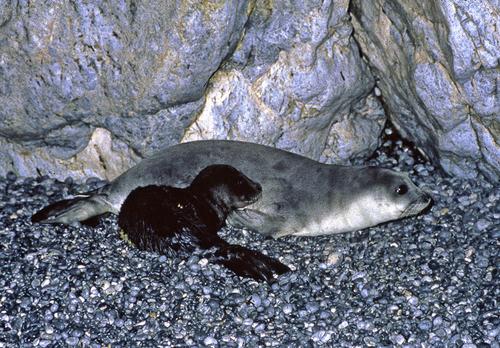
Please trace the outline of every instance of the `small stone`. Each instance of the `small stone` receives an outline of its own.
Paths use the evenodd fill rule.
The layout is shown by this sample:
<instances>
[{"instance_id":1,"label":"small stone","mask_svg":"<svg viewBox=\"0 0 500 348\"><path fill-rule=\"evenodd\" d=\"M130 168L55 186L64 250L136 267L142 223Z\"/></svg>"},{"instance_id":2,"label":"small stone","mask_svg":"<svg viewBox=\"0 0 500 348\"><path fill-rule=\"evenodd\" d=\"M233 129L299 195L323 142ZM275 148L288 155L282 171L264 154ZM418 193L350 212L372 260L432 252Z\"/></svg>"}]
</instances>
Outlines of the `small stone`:
<instances>
[{"instance_id":1,"label":"small stone","mask_svg":"<svg viewBox=\"0 0 500 348\"><path fill-rule=\"evenodd\" d=\"M267 326L263 323L262 323L258 325L254 328L254 332L257 333L261 333L265 331L266 327Z\"/></svg>"},{"instance_id":2,"label":"small stone","mask_svg":"<svg viewBox=\"0 0 500 348\"><path fill-rule=\"evenodd\" d=\"M488 220L484 219L479 219L476 223L475 225L476 229L478 232L482 232L489 228L491 224Z\"/></svg>"},{"instance_id":3,"label":"small stone","mask_svg":"<svg viewBox=\"0 0 500 348\"><path fill-rule=\"evenodd\" d=\"M438 262L435 260L430 260L428 263L428 267L433 271L439 270L440 266Z\"/></svg>"},{"instance_id":4,"label":"small stone","mask_svg":"<svg viewBox=\"0 0 500 348\"><path fill-rule=\"evenodd\" d=\"M440 326L442 324L443 320L441 316L436 316L433 320L433 326L436 327Z\"/></svg>"},{"instance_id":5,"label":"small stone","mask_svg":"<svg viewBox=\"0 0 500 348\"><path fill-rule=\"evenodd\" d=\"M326 264L330 266L334 266L338 264L341 259L342 254L334 252L334 253L329 254L327 260L326 259Z\"/></svg>"},{"instance_id":6,"label":"small stone","mask_svg":"<svg viewBox=\"0 0 500 348\"><path fill-rule=\"evenodd\" d=\"M372 337L370 336L368 336L363 338L363 342L364 342L366 346L371 347L375 347L377 345L377 341Z\"/></svg>"},{"instance_id":7,"label":"small stone","mask_svg":"<svg viewBox=\"0 0 500 348\"><path fill-rule=\"evenodd\" d=\"M315 313L319 310L319 307L317 303L313 302L308 302L306 305L306 309L310 314Z\"/></svg>"},{"instance_id":8,"label":"small stone","mask_svg":"<svg viewBox=\"0 0 500 348\"><path fill-rule=\"evenodd\" d=\"M331 339L331 334L328 332L324 330L320 330L316 332L311 337L314 342L326 343L327 342Z\"/></svg>"},{"instance_id":9,"label":"small stone","mask_svg":"<svg viewBox=\"0 0 500 348\"><path fill-rule=\"evenodd\" d=\"M243 321L243 325L250 326L253 324L253 320L249 318L248 318Z\"/></svg>"},{"instance_id":10,"label":"small stone","mask_svg":"<svg viewBox=\"0 0 500 348\"><path fill-rule=\"evenodd\" d=\"M444 216L448 214L449 213L449 209L447 208L443 208L439 211L439 215L442 216Z\"/></svg>"},{"instance_id":11,"label":"small stone","mask_svg":"<svg viewBox=\"0 0 500 348\"><path fill-rule=\"evenodd\" d=\"M254 307L258 307L260 306L262 301L261 300L260 296L259 296L256 294L252 294L250 298L250 302Z\"/></svg>"},{"instance_id":12,"label":"small stone","mask_svg":"<svg viewBox=\"0 0 500 348\"><path fill-rule=\"evenodd\" d=\"M45 340L40 340L38 346L43 348L48 347L52 344L52 342L48 340L43 339Z\"/></svg>"},{"instance_id":13,"label":"small stone","mask_svg":"<svg viewBox=\"0 0 500 348\"><path fill-rule=\"evenodd\" d=\"M21 301L20 306L25 309L29 307L30 306L32 302L30 298L28 297L23 297Z\"/></svg>"},{"instance_id":14,"label":"small stone","mask_svg":"<svg viewBox=\"0 0 500 348\"><path fill-rule=\"evenodd\" d=\"M411 305L416 306L419 302L418 298L414 296L410 296L408 299L408 301Z\"/></svg>"},{"instance_id":15,"label":"small stone","mask_svg":"<svg viewBox=\"0 0 500 348\"><path fill-rule=\"evenodd\" d=\"M489 330L486 332L487 336L488 336L492 338L493 338L497 337L500 333L500 326L498 326L494 328Z\"/></svg>"},{"instance_id":16,"label":"small stone","mask_svg":"<svg viewBox=\"0 0 500 348\"><path fill-rule=\"evenodd\" d=\"M432 326L432 322L429 320L424 320L420 322L419 325L418 325L421 330L426 331L430 330Z\"/></svg>"},{"instance_id":17,"label":"small stone","mask_svg":"<svg viewBox=\"0 0 500 348\"><path fill-rule=\"evenodd\" d=\"M405 337L403 335L399 334L395 335L394 335L390 338L393 343L400 346L404 344L406 341Z\"/></svg>"},{"instance_id":18,"label":"small stone","mask_svg":"<svg viewBox=\"0 0 500 348\"><path fill-rule=\"evenodd\" d=\"M467 249L465 255L464 260L468 263L472 262L472 256L474 255L475 251L476 250L472 247L471 247Z\"/></svg>"},{"instance_id":19,"label":"small stone","mask_svg":"<svg viewBox=\"0 0 500 348\"><path fill-rule=\"evenodd\" d=\"M343 329L349 326L348 322L347 321L343 321L338 325L338 329L342 330Z\"/></svg>"},{"instance_id":20,"label":"small stone","mask_svg":"<svg viewBox=\"0 0 500 348\"><path fill-rule=\"evenodd\" d=\"M67 345L72 346L76 346L78 344L79 340L77 337L71 337L73 336L69 337L65 340L65 341Z\"/></svg>"},{"instance_id":21,"label":"small stone","mask_svg":"<svg viewBox=\"0 0 500 348\"><path fill-rule=\"evenodd\" d=\"M282 310L284 314L288 315L288 314L292 313L293 309L293 305L291 304L288 304L284 305Z\"/></svg>"},{"instance_id":22,"label":"small stone","mask_svg":"<svg viewBox=\"0 0 500 348\"><path fill-rule=\"evenodd\" d=\"M203 342L206 346L215 345L217 345L218 341L213 337L211 336L209 336L205 338Z\"/></svg>"}]
</instances>

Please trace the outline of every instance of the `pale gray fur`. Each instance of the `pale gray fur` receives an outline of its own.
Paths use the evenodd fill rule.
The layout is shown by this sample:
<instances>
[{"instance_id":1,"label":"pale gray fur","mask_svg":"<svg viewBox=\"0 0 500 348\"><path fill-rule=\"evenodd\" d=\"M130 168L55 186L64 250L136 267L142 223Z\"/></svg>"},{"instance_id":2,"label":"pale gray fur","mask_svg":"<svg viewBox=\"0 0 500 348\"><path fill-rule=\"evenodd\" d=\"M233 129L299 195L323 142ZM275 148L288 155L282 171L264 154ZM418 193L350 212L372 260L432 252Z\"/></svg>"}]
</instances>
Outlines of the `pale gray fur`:
<instances>
[{"instance_id":1,"label":"pale gray fur","mask_svg":"<svg viewBox=\"0 0 500 348\"><path fill-rule=\"evenodd\" d=\"M407 175L386 169L367 167L356 167L328 165L285 151L252 143L218 140L208 140L180 144L165 149L144 160L86 199L81 197L65 209L60 209L41 222L48 223L70 223L87 219L107 212L118 213L124 200L134 188L153 184L186 187L202 169L211 164L229 164L262 185L262 197L255 203L230 215L227 222L237 227L245 227L276 237L293 234L307 236L345 232L364 228L388 221L416 214L426 207L430 201L430 197L411 182ZM408 185L408 193L400 196L394 192L402 184Z\"/></svg>"}]
</instances>

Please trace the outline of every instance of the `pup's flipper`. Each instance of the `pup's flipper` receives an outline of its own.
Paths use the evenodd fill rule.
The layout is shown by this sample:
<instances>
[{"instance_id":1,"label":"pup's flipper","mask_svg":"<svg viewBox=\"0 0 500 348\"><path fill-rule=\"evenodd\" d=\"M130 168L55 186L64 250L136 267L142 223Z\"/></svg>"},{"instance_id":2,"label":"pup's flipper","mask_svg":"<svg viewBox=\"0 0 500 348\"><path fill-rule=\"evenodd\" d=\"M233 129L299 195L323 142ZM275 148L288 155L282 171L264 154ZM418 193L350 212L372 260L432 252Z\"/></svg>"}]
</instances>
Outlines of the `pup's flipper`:
<instances>
[{"instance_id":1,"label":"pup's flipper","mask_svg":"<svg viewBox=\"0 0 500 348\"><path fill-rule=\"evenodd\" d=\"M213 256L211 260L224 266L232 271L241 277L252 278L258 281L265 281L269 283L275 281L278 276L291 270L288 267L277 260L263 254L238 245L228 245L220 248Z\"/></svg>"},{"instance_id":2,"label":"pup's flipper","mask_svg":"<svg viewBox=\"0 0 500 348\"><path fill-rule=\"evenodd\" d=\"M105 199L104 195L98 194L93 195L84 195L69 199L62 200L51 204L34 214L30 220L34 223L43 223L48 224L57 223L70 224L76 222L83 222L92 218L112 211L110 206Z\"/></svg>"}]
</instances>

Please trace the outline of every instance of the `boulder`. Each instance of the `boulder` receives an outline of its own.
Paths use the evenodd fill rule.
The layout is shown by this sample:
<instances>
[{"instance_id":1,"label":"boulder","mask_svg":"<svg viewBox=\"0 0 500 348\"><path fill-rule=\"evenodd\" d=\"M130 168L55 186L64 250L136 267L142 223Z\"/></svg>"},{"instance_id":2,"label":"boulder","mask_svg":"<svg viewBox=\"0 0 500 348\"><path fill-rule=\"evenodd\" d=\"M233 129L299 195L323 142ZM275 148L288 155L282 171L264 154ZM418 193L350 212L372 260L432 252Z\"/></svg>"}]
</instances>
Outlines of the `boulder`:
<instances>
[{"instance_id":1,"label":"boulder","mask_svg":"<svg viewBox=\"0 0 500 348\"><path fill-rule=\"evenodd\" d=\"M347 1L281 1L267 2L241 1L124 2L120 1L92 2L58 0L51 2L17 3L4 2L0 11L0 86L1 96L0 153L1 175L10 170L26 176L47 174L58 178L96 176L110 179L136 162L162 147L189 140L223 138L254 141L283 148L326 161L347 162L352 156L363 156L375 149L385 118L380 102L372 94L374 81L353 39Z\"/></svg>"},{"instance_id":2,"label":"boulder","mask_svg":"<svg viewBox=\"0 0 500 348\"><path fill-rule=\"evenodd\" d=\"M249 13L248 2L244 0L207 2L203 1L160 2L154 1L129 2L117 1L95 2L58 0L46 2L2 2L0 7L0 130L2 147L0 151L1 172L12 170L22 175L50 174L59 177L71 176L81 177L88 176L87 172L75 169L72 164L80 152L87 148L96 129L103 128L110 132L111 142L121 148L118 163L128 159L128 152L136 152L140 157L148 146L153 148L179 141L184 131L200 108L208 80L238 43ZM112 170L101 166L96 156L93 173L103 173ZM31 166L21 166L25 161L22 157L31 157ZM148 126L151 132L145 137Z\"/></svg>"},{"instance_id":3,"label":"boulder","mask_svg":"<svg viewBox=\"0 0 500 348\"><path fill-rule=\"evenodd\" d=\"M235 139L252 141L282 148L326 162L350 163L352 159L369 156L377 147L387 116L405 138L410 140L436 164L452 175L474 177L479 171L497 182L500 175L500 104L498 98L499 16L493 0L424 0L417 3L407 0L397 2L380 0L272 1L237 0L162 2L56 0L49 2L5 1L0 4L0 176L11 170L22 176L50 175L55 178L96 176L110 180L143 158L166 146L199 139Z\"/></svg>"},{"instance_id":4,"label":"boulder","mask_svg":"<svg viewBox=\"0 0 500 348\"><path fill-rule=\"evenodd\" d=\"M498 1L490 0L425 0L416 2L412 0L389 1L383 0L366 1L353 0L351 6L354 29L354 36L367 60L376 79L391 119L402 135L417 144L430 158L447 172L455 176L473 178L481 171L491 180L498 182L500 175L500 92L499 88L500 24Z\"/></svg>"}]
</instances>

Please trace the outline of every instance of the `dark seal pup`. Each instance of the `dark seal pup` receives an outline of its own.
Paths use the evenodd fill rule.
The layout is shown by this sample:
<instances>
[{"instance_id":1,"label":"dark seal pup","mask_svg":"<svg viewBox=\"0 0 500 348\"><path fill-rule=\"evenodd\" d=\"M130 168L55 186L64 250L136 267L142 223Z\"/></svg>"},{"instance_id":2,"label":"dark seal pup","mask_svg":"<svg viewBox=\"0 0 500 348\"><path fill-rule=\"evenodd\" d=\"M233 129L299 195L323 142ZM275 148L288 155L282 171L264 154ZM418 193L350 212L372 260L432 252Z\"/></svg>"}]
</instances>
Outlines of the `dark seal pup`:
<instances>
[{"instance_id":1,"label":"dark seal pup","mask_svg":"<svg viewBox=\"0 0 500 348\"><path fill-rule=\"evenodd\" d=\"M231 166L225 165L213 165L205 168L197 175L189 187L185 188L151 185L133 190L123 203L119 214L118 223L133 244L142 250L153 251L171 256L189 257L195 249L207 250L205 255L210 261L221 264L240 276L271 282L277 276L288 271L288 267L274 259L241 246L228 244L217 235L218 230L225 225L225 219L232 210L244 207L256 201L261 195L262 190L260 184L254 182Z\"/></svg>"}]
</instances>

